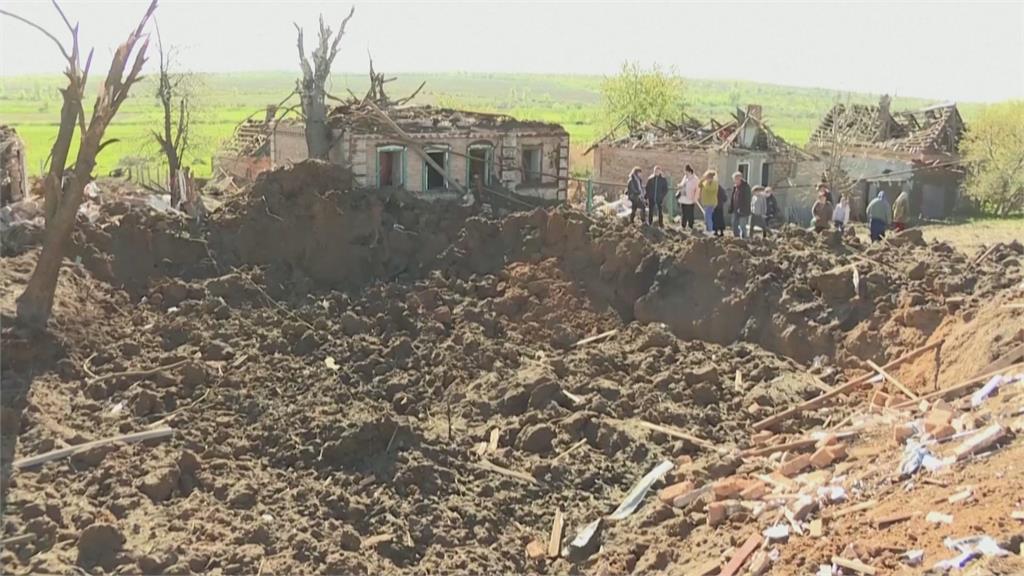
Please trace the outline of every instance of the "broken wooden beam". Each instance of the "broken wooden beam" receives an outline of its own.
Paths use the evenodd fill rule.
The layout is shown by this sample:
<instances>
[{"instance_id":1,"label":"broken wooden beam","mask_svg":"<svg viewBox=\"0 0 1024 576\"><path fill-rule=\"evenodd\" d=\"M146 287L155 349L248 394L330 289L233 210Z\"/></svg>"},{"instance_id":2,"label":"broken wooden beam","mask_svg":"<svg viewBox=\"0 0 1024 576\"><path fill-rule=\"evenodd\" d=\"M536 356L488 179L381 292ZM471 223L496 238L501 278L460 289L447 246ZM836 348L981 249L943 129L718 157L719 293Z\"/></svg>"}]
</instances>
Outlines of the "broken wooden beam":
<instances>
[{"instance_id":1,"label":"broken wooden beam","mask_svg":"<svg viewBox=\"0 0 1024 576\"><path fill-rule=\"evenodd\" d=\"M584 346L610 337L615 335L618 333L618 329L614 329L592 336L588 337L578 341L571 346L573 348Z\"/></svg>"},{"instance_id":2,"label":"broken wooden beam","mask_svg":"<svg viewBox=\"0 0 1024 576\"><path fill-rule=\"evenodd\" d=\"M12 465L14 470L28 468L71 456L98 447L116 444L128 444L160 439L170 436L174 433L173 429L165 427L159 429L142 431L94 441L54 450L35 456L15 460Z\"/></svg>"},{"instance_id":3,"label":"broken wooden beam","mask_svg":"<svg viewBox=\"0 0 1024 576\"><path fill-rule=\"evenodd\" d=\"M822 514L823 518L831 519L867 510L873 508L878 504L877 500L869 500L864 502L856 504L834 511L827 511Z\"/></svg>"},{"instance_id":4,"label":"broken wooden beam","mask_svg":"<svg viewBox=\"0 0 1024 576\"><path fill-rule=\"evenodd\" d=\"M972 388L994 376L1009 371L1016 369L1024 368L1024 363L1018 363L995 369L971 378L965 382L942 389L922 396L916 400L909 400L889 407L896 409L902 409L916 406L922 401L930 401L938 398L957 397L962 396Z\"/></svg>"},{"instance_id":5,"label":"broken wooden beam","mask_svg":"<svg viewBox=\"0 0 1024 576\"><path fill-rule=\"evenodd\" d=\"M560 554L562 537L564 526L564 518L563 513L560 509L556 511L549 538L547 550L547 554L549 558L557 558Z\"/></svg>"},{"instance_id":6,"label":"broken wooden beam","mask_svg":"<svg viewBox=\"0 0 1024 576\"><path fill-rule=\"evenodd\" d=\"M474 462L470 465L480 469L505 475L515 479L535 485L540 483L534 478L527 474L513 470L494 464L487 460L482 460L479 462Z\"/></svg>"},{"instance_id":7,"label":"broken wooden beam","mask_svg":"<svg viewBox=\"0 0 1024 576\"><path fill-rule=\"evenodd\" d=\"M876 363L869 359L865 362L879 374L887 380L908 398L914 400L918 399L917 395L883 368Z\"/></svg>"},{"instance_id":8,"label":"broken wooden beam","mask_svg":"<svg viewBox=\"0 0 1024 576\"><path fill-rule=\"evenodd\" d=\"M665 434L671 437L687 440L694 444L707 449L715 451L720 451L725 449L709 441L684 431L676 428L652 423L638 419L633 421L639 426L647 429Z\"/></svg>"},{"instance_id":9,"label":"broken wooden beam","mask_svg":"<svg viewBox=\"0 0 1024 576\"><path fill-rule=\"evenodd\" d=\"M903 522L912 518L918 514L917 512L905 512L903 513L899 513L877 519L874 521L876 528L881 529L897 523Z\"/></svg>"},{"instance_id":10,"label":"broken wooden beam","mask_svg":"<svg viewBox=\"0 0 1024 576\"><path fill-rule=\"evenodd\" d=\"M834 388L831 392L823 394L757 422L752 426L755 431L767 428L790 418L807 410L815 408L840 395L853 390L866 383L873 378L873 374L868 373L852 380L841 386ZM886 369L891 369L921 354L941 345L943 341L939 340L911 351L890 362L882 367Z\"/></svg>"},{"instance_id":11,"label":"broken wooden beam","mask_svg":"<svg viewBox=\"0 0 1024 576\"><path fill-rule=\"evenodd\" d=\"M758 547L761 543L762 539L761 534L753 533L737 551L733 556L728 563L723 566L719 576L733 576L738 573L749 557Z\"/></svg>"},{"instance_id":12,"label":"broken wooden beam","mask_svg":"<svg viewBox=\"0 0 1024 576\"><path fill-rule=\"evenodd\" d=\"M873 576L876 572L875 568L862 562L837 556L832 556L831 559L832 564L847 569L869 576Z\"/></svg>"}]
</instances>

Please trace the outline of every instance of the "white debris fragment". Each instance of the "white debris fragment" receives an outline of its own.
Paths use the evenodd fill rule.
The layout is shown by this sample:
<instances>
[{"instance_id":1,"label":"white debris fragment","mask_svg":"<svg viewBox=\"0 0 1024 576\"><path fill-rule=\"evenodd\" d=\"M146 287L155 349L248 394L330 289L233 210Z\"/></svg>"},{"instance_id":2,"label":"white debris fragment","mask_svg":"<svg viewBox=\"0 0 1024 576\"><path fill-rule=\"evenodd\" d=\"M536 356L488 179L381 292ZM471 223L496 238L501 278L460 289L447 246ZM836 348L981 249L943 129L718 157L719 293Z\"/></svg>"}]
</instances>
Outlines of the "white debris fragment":
<instances>
[{"instance_id":1,"label":"white debris fragment","mask_svg":"<svg viewBox=\"0 0 1024 576\"><path fill-rule=\"evenodd\" d=\"M952 524L953 520L953 516L948 514L932 511L927 514L926 518L925 518L927 522L937 524Z\"/></svg>"},{"instance_id":2,"label":"white debris fragment","mask_svg":"<svg viewBox=\"0 0 1024 576\"><path fill-rule=\"evenodd\" d=\"M763 536L770 542L781 542L787 540L789 536L789 525L780 523L772 526L763 531Z\"/></svg>"},{"instance_id":3,"label":"white debris fragment","mask_svg":"<svg viewBox=\"0 0 1024 576\"><path fill-rule=\"evenodd\" d=\"M924 557L924 550L907 550L903 555L903 562L910 566L916 566L920 565L923 561Z\"/></svg>"},{"instance_id":4,"label":"white debris fragment","mask_svg":"<svg viewBox=\"0 0 1024 576\"><path fill-rule=\"evenodd\" d=\"M662 462L640 479L626 496L620 505L609 518L612 520L618 520L623 519L631 515L639 506L644 496L655 482L676 466L673 462L667 460Z\"/></svg>"}]
</instances>

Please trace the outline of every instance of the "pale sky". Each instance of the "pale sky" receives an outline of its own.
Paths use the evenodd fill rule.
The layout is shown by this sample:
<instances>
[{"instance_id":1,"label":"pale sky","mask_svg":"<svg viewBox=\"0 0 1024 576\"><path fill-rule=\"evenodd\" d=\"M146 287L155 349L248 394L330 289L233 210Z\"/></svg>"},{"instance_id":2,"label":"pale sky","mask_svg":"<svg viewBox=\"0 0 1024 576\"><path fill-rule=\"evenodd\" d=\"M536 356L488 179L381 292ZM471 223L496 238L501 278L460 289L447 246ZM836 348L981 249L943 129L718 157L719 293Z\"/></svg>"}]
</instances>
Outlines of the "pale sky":
<instances>
[{"instance_id":1,"label":"pale sky","mask_svg":"<svg viewBox=\"0 0 1024 576\"><path fill-rule=\"evenodd\" d=\"M364 73L369 49L380 72L495 72L613 74L624 60L658 63L690 78L732 79L962 101L992 101L1024 97L1024 2L751 2L488 2L465 3L421 1L358 3L334 71ZM319 12L336 28L351 2L184 0L162 0L156 13L165 42L180 46L183 67L203 71L296 70L295 21L306 29L307 45L313 36ZM87 1L63 0L69 19L81 21L83 46L95 46L104 71L114 46L123 39L142 13L147 2L132 0ZM50 41L21 23L0 16L0 75L60 72L62 61ZM0 5L66 35L55 10L45 0L1 0Z\"/></svg>"}]
</instances>

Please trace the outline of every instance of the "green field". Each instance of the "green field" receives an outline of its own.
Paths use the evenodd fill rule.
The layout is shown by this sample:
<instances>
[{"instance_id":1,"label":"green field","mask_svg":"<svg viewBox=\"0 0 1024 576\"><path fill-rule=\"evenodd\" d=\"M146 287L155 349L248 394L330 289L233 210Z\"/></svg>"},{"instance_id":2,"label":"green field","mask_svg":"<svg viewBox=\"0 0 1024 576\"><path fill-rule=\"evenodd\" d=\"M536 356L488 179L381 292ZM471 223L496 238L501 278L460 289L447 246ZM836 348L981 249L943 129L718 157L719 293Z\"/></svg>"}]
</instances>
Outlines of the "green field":
<instances>
[{"instance_id":1,"label":"green field","mask_svg":"<svg viewBox=\"0 0 1024 576\"><path fill-rule=\"evenodd\" d=\"M589 160L581 152L609 129L601 109L600 76L443 73L439 74L398 74L398 80L387 85L392 96L404 96L425 80L427 85L415 102L514 115L520 118L560 122L570 132L573 150L571 163L574 173L588 172ZM877 102L877 95L839 93L823 89L799 88L735 81L687 80L685 97L689 114L703 120L712 117L725 120L736 107L751 103L762 104L766 120L778 135L802 146L823 113L838 99L865 102ZM212 154L231 135L236 125L251 114L261 115L266 105L278 103L293 90L296 73L290 72L201 74L194 131L195 146L185 159L200 176L209 174ZM13 125L26 142L30 173L41 173L56 131L61 100L57 89L62 85L60 76L0 77L0 122ZM160 159L150 131L161 123L161 114L152 77L139 83L106 134L119 141L104 149L96 173L105 174L122 163L149 159L156 165ZM368 85L364 75L334 75L330 92L343 97L349 89L361 95ZM931 100L895 98L894 109L915 108L936 102ZM960 104L968 122L981 105ZM89 100L94 97L96 86L90 86Z\"/></svg>"}]
</instances>

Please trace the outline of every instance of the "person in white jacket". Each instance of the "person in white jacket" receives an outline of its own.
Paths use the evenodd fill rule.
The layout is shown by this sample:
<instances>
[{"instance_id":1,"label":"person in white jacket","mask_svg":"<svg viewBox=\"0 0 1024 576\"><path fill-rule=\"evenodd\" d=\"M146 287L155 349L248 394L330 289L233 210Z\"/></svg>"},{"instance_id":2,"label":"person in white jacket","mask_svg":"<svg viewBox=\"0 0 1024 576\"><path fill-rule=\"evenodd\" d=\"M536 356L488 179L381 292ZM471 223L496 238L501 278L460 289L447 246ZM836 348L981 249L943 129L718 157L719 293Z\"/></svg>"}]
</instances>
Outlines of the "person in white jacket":
<instances>
[{"instance_id":1,"label":"person in white jacket","mask_svg":"<svg viewBox=\"0 0 1024 576\"><path fill-rule=\"evenodd\" d=\"M850 219L850 211L849 198L844 193L839 202L835 207L833 211L833 219L834 227L841 232L843 232Z\"/></svg>"},{"instance_id":2,"label":"person in white jacket","mask_svg":"<svg viewBox=\"0 0 1024 576\"><path fill-rule=\"evenodd\" d=\"M681 211L681 227L684 229L688 228L693 229L695 218L695 205L697 202L697 197L699 180L696 176L692 167L688 163L684 169L684 175L677 187L676 197L680 205Z\"/></svg>"}]
</instances>

